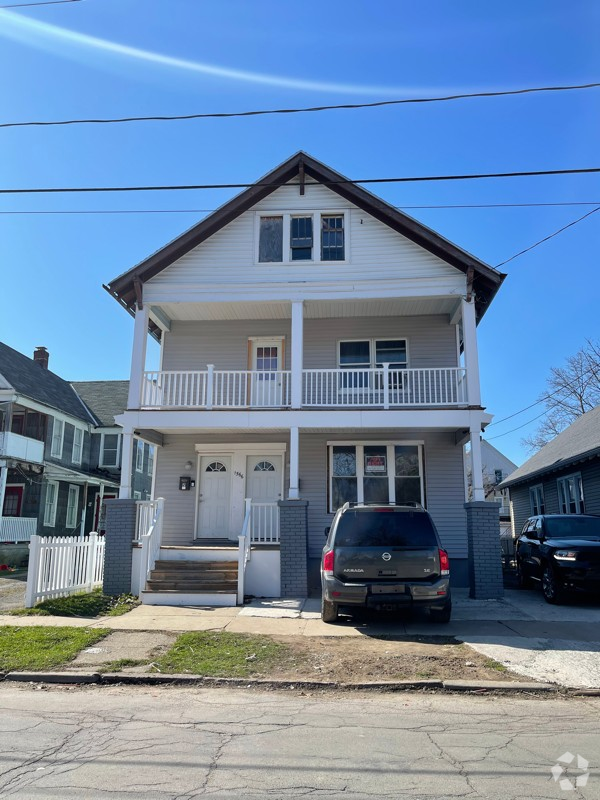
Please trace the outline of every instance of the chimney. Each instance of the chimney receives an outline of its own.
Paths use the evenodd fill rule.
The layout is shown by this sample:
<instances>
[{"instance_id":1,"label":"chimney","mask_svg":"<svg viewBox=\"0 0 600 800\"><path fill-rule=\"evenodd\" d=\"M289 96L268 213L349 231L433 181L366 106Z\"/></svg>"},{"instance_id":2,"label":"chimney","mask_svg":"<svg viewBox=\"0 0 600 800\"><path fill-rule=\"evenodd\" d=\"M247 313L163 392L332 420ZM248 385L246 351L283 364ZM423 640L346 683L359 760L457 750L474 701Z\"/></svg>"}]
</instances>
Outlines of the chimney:
<instances>
[{"instance_id":1,"label":"chimney","mask_svg":"<svg viewBox=\"0 0 600 800\"><path fill-rule=\"evenodd\" d=\"M39 346L35 348L33 356L33 360L43 368L48 370L49 358L49 354L46 348L47 347Z\"/></svg>"}]
</instances>

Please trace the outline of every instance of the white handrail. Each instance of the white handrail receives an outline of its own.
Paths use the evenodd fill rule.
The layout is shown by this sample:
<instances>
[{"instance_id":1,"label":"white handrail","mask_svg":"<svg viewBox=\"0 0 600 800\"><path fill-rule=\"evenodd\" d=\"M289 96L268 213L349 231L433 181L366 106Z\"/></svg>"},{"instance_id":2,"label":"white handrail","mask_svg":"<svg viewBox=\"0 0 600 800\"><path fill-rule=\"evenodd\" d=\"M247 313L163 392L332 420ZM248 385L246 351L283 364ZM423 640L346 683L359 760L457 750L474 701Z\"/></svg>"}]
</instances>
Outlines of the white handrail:
<instances>
[{"instance_id":1,"label":"white handrail","mask_svg":"<svg viewBox=\"0 0 600 800\"><path fill-rule=\"evenodd\" d=\"M157 500L151 500L149 501L136 501L136 526L134 536L134 541L141 541L141 536L149 531L155 516L157 508Z\"/></svg>"},{"instance_id":2,"label":"white handrail","mask_svg":"<svg viewBox=\"0 0 600 800\"><path fill-rule=\"evenodd\" d=\"M139 584L141 593L145 589L147 581L154 567L160 551L163 521L164 498L157 498L155 513L150 526L147 532L142 534L140 538L141 546L140 573L140 579Z\"/></svg>"},{"instance_id":3,"label":"white handrail","mask_svg":"<svg viewBox=\"0 0 600 800\"><path fill-rule=\"evenodd\" d=\"M237 603L242 606L244 599L244 592L245 572L247 564L250 559L251 550L250 543L250 530L252 515L252 500L246 497L245 502L245 515L241 533L239 537L238 560L238 574Z\"/></svg>"},{"instance_id":4,"label":"white handrail","mask_svg":"<svg viewBox=\"0 0 600 800\"><path fill-rule=\"evenodd\" d=\"M279 543L279 510L277 502L263 503L258 503L252 502L252 513L250 529L250 538L252 544L275 544Z\"/></svg>"}]
</instances>

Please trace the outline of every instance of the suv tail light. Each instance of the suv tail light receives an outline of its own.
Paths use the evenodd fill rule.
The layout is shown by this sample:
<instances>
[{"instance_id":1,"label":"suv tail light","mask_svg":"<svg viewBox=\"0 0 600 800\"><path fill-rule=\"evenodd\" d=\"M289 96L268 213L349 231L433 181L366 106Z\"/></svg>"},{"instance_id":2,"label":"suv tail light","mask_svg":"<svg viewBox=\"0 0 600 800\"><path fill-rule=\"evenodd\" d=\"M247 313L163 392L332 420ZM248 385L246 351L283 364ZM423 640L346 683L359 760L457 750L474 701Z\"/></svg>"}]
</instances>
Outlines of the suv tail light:
<instances>
[{"instance_id":1,"label":"suv tail light","mask_svg":"<svg viewBox=\"0 0 600 800\"><path fill-rule=\"evenodd\" d=\"M449 575L450 571L449 558L447 552L441 549L439 551L440 569L441 575Z\"/></svg>"},{"instance_id":2,"label":"suv tail light","mask_svg":"<svg viewBox=\"0 0 600 800\"><path fill-rule=\"evenodd\" d=\"M326 574L332 575L334 570L334 551L330 550L324 554L323 559L323 572Z\"/></svg>"}]
</instances>

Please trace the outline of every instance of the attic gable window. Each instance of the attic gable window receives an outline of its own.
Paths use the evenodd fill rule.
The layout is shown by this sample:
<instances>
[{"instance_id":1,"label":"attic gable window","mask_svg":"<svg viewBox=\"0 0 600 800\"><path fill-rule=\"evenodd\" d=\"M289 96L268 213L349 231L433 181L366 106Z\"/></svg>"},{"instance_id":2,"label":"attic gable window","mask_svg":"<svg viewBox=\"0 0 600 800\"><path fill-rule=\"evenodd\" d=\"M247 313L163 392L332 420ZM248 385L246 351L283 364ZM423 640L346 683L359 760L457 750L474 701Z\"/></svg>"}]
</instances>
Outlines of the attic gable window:
<instances>
[{"instance_id":1,"label":"attic gable window","mask_svg":"<svg viewBox=\"0 0 600 800\"><path fill-rule=\"evenodd\" d=\"M283 258L283 216L267 216L260 218L259 249L259 262L263 263L278 262L282 262Z\"/></svg>"},{"instance_id":2,"label":"attic gable window","mask_svg":"<svg viewBox=\"0 0 600 800\"><path fill-rule=\"evenodd\" d=\"M292 217L290 221L290 253L292 261L303 260L311 260L313 256L313 219L310 217Z\"/></svg>"},{"instance_id":3,"label":"attic gable window","mask_svg":"<svg viewBox=\"0 0 600 800\"><path fill-rule=\"evenodd\" d=\"M345 259L344 250L344 219L343 215L326 216L324 214L321 218L321 261L342 261Z\"/></svg>"}]
</instances>

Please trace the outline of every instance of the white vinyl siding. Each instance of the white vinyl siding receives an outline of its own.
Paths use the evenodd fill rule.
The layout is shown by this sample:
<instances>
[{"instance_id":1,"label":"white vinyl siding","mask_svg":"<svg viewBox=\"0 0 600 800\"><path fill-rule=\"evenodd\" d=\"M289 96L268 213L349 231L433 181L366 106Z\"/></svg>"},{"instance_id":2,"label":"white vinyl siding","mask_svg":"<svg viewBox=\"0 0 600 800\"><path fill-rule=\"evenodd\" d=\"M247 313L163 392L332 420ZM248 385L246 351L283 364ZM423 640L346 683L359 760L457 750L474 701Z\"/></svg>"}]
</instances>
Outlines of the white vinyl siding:
<instances>
[{"instance_id":1,"label":"white vinyl siding","mask_svg":"<svg viewBox=\"0 0 600 800\"><path fill-rule=\"evenodd\" d=\"M78 465L82 464L82 459L84 435L84 430L75 426L73 434L72 463Z\"/></svg>"},{"instance_id":2,"label":"white vinyl siding","mask_svg":"<svg viewBox=\"0 0 600 800\"><path fill-rule=\"evenodd\" d=\"M57 505L59 486L58 482L52 481L48 481L46 488L44 514L44 526L49 527L54 527L56 522Z\"/></svg>"},{"instance_id":3,"label":"white vinyl siding","mask_svg":"<svg viewBox=\"0 0 600 800\"><path fill-rule=\"evenodd\" d=\"M62 457L64 437L64 428L65 424L63 420L55 418L53 420L52 440L51 445L51 456L54 458L61 459Z\"/></svg>"},{"instance_id":4,"label":"white vinyl siding","mask_svg":"<svg viewBox=\"0 0 600 800\"><path fill-rule=\"evenodd\" d=\"M365 281L368 276L368 282L411 279L423 280L434 279L455 280L457 290L464 289L465 275L325 187L307 184L305 196L299 195L298 184L282 187L241 215L145 284L145 300L150 301L164 299L164 291L159 287L217 284L244 285L295 281L318 282L348 282ZM290 262L283 271L281 263L258 263L258 236L260 216L291 214L301 214L304 209L313 213L315 208L320 210L314 234L320 236L320 215L334 216L336 212L345 214L346 249L344 262ZM320 241L314 245L320 247Z\"/></svg>"},{"instance_id":5,"label":"white vinyl siding","mask_svg":"<svg viewBox=\"0 0 600 800\"><path fill-rule=\"evenodd\" d=\"M66 527L72 529L76 527L77 523L77 517L79 497L79 486L69 485L68 490L68 495L66 515Z\"/></svg>"}]
</instances>

